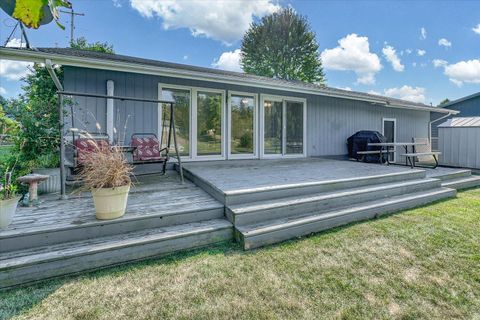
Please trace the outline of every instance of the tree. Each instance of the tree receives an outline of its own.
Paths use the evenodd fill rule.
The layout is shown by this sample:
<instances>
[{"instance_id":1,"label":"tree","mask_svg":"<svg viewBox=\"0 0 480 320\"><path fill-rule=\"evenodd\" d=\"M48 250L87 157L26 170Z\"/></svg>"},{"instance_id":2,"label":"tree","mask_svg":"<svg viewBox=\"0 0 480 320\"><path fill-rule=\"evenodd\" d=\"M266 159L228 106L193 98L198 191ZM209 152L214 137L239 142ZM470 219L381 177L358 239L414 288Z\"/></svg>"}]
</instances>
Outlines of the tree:
<instances>
[{"instance_id":1,"label":"tree","mask_svg":"<svg viewBox=\"0 0 480 320\"><path fill-rule=\"evenodd\" d=\"M34 64L30 73L22 80L26 83L22 88L25 92L17 98L10 100L6 109L20 125L21 130L17 133L16 141L15 152L20 154L21 162L25 170L32 167L45 165L38 162L38 158L42 160L47 159L52 166L58 165L58 151L60 140L60 136L58 128L59 122L58 102L57 89L45 67L40 64ZM105 43L95 43L89 44L83 37L74 41L73 45L80 49L104 52L113 52L112 46ZM63 68L59 66L54 69L60 81L63 82Z\"/></svg>"},{"instance_id":2,"label":"tree","mask_svg":"<svg viewBox=\"0 0 480 320\"><path fill-rule=\"evenodd\" d=\"M442 106L450 102L451 101L447 98L446 98L440 102L439 105L440 106Z\"/></svg>"},{"instance_id":3,"label":"tree","mask_svg":"<svg viewBox=\"0 0 480 320\"><path fill-rule=\"evenodd\" d=\"M107 53L114 53L113 46L105 42L104 43L100 42L88 43L86 39L87 38L81 37L75 40L74 39L70 45L71 48L78 49L88 50L93 51Z\"/></svg>"},{"instance_id":4,"label":"tree","mask_svg":"<svg viewBox=\"0 0 480 320\"><path fill-rule=\"evenodd\" d=\"M325 84L325 78L319 53L318 51L319 47L315 37L315 33L311 30L306 17L299 15L291 8L286 8L265 17L258 23L252 23L249 29L245 34L242 41L241 50L241 62L243 70L247 73L257 75L292 80L298 80L307 82Z\"/></svg>"}]
</instances>

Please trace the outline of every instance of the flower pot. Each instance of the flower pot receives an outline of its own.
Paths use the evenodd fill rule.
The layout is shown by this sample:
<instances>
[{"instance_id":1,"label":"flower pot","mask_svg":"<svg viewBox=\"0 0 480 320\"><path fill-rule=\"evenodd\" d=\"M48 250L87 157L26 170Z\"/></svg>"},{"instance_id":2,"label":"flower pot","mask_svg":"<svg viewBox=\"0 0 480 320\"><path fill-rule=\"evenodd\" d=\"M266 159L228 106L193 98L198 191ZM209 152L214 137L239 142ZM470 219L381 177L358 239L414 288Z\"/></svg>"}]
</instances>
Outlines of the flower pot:
<instances>
[{"instance_id":1,"label":"flower pot","mask_svg":"<svg viewBox=\"0 0 480 320\"><path fill-rule=\"evenodd\" d=\"M97 219L106 220L118 218L124 215L126 208L129 190L130 190L130 184L124 186L113 188L104 188L96 189L92 190L92 195L93 197L96 214Z\"/></svg>"},{"instance_id":2,"label":"flower pot","mask_svg":"<svg viewBox=\"0 0 480 320\"><path fill-rule=\"evenodd\" d=\"M20 197L13 197L15 198L4 200L0 200L0 229L6 229L9 225L13 219L17 206L18 202L20 199Z\"/></svg>"},{"instance_id":3,"label":"flower pot","mask_svg":"<svg viewBox=\"0 0 480 320\"><path fill-rule=\"evenodd\" d=\"M33 173L39 174L46 175L50 176L49 179L42 183L38 185L38 193L40 194L51 193L55 193L60 192L61 186L60 172L60 168L41 168L39 169L35 169L34 168Z\"/></svg>"}]
</instances>

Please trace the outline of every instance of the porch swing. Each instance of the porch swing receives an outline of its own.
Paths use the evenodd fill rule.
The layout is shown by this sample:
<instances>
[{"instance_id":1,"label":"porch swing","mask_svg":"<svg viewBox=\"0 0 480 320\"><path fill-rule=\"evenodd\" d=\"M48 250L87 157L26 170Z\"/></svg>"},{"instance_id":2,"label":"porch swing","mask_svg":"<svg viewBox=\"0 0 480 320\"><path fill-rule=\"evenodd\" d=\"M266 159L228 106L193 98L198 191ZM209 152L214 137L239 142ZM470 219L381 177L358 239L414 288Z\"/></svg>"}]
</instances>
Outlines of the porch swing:
<instances>
[{"instance_id":1,"label":"porch swing","mask_svg":"<svg viewBox=\"0 0 480 320\"><path fill-rule=\"evenodd\" d=\"M174 119L174 112L173 103L170 103L170 118L168 127L164 124L166 124L165 108L161 107L162 117L162 128L160 134L160 140L155 133L133 133L131 136L131 143L133 158L133 164L136 165L140 164L161 163L163 164L162 169L162 174L165 174L167 163L170 158L170 153L172 134L173 136L175 151L175 157L179 163L181 176L183 183L183 173L181 169L181 162L178 150L175 122ZM162 147L164 143L164 137L167 137L166 145Z\"/></svg>"}]
</instances>

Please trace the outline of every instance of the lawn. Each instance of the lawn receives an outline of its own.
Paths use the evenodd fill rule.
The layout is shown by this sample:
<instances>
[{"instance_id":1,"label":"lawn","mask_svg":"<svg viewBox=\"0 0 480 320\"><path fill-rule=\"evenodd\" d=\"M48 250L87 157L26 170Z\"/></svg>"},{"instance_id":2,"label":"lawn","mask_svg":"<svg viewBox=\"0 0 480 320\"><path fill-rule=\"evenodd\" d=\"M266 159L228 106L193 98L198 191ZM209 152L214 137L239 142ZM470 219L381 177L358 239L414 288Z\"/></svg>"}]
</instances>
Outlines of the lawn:
<instances>
[{"instance_id":1,"label":"lawn","mask_svg":"<svg viewBox=\"0 0 480 320\"><path fill-rule=\"evenodd\" d=\"M356 319L361 318L451 319L456 318L480 319L480 188L460 193L458 198L375 220L339 228L302 239L244 253L236 244L229 243L167 257L53 281L0 293L0 318L29 319L158 319L173 318L196 319L233 318L237 319L334 318Z\"/></svg>"}]
</instances>

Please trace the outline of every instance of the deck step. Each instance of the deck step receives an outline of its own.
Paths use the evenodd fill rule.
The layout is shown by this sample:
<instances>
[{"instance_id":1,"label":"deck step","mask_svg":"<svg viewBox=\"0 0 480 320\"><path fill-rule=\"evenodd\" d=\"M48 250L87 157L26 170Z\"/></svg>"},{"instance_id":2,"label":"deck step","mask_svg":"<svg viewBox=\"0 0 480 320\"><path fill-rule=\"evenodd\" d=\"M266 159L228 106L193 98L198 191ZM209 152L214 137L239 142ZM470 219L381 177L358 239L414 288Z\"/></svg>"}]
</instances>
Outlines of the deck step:
<instances>
[{"instance_id":1,"label":"deck step","mask_svg":"<svg viewBox=\"0 0 480 320\"><path fill-rule=\"evenodd\" d=\"M442 183L442 187L446 187L455 189L459 190L464 189L480 186L480 176L470 175L472 176L461 177L453 179L444 180Z\"/></svg>"},{"instance_id":2,"label":"deck step","mask_svg":"<svg viewBox=\"0 0 480 320\"><path fill-rule=\"evenodd\" d=\"M282 199L260 201L243 205L234 205L226 207L226 214L229 219L235 226L239 226L258 223L265 221L305 214L307 212L314 212L319 213L334 209L338 209L349 206L353 203L358 203L404 194L421 191L430 190L440 187L440 180L426 178L408 181L366 186L311 195L287 197Z\"/></svg>"},{"instance_id":3,"label":"deck step","mask_svg":"<svg viewBox=\"0 0 480 320\"><path fill-rule=\"evenodd\" d=\"M197 206L190 206L186 208L173 206L169 209L161 208L163 210L143 206L134 207L135 203L130 204L125 215L120 218L112 220L96 220L95 216L92 201L88 198L86 207L78 207L78 211L92 212L77 219L65 217L71 209L71 205L65 204L65 208L60 207L51 213L53 219L57 219L56 223L40 224L27 228L23 226L32 223L29 215L19 213L10 227L0 233L0 253L50 245L67 242L94 239L100 237L118 235L130 232L140 231L146 229L185 224L224 217L224 206L213 199L208 199Z\"/></svg>"},{"instance_id":4,"label":"deck step","mask_svg":"<svg viewBox=\"0 0 480 320\"><path fill-rule=\"evenodd\" d=\"M439 179L443 181L461 178L470 177L471 175L471 170L467 169L460 169L450 172L443 172L439 174L435 174L430 177L434 178Z\"/></svg>"},{"instance_id":5,"label":"deck step","mask_svg":"<svg viewBox=\"0 0 480 320\"><path fill-rule=\"evenodd\" d=\"M310 194L314 194L364 186L403 181L421 179L426 177L426 173L424 170L414 169L413 170L383 174L338 179L285 184L280 183L276 184L272 184L266 187L243 188L230 191L223 191L219 189L211 183L194 174L187 169L184 169L185 176L219 201L228 206L238 204L250 203L257 201L277 199L293 196L297 196Z\"/></svg>"},{"instance_id":6,"label":"deck step","mask_svg":"<svg viewBox=\"0 0 480 320\"><path fill-rule=\"evenodd\" d=\"M225 219L213 219L205 221L160 228L155 228L119 235L59 244L31 249L17 251L0 254L0 288L4 288L58 276L86 271L137 260L164 255L173 252L231 240L233 236L232 224Z\"/></svg>"},{"instance_id":7,"label":"deck step","mask_svg":"<svg viewBox=\"0 0 480 320\"><path fill-rule=\"evenodd\" d=\"M333 210L329 212L317 213L310 213L300 217L288 218L273 220L259 224L236 227L236 237L242 244L245 249L250 249L267 245L302 236L354 222L373 218L377 216L415 207L429 203L438 200L456 196L456 190L448 188L436 188L432 190L402 195L374 201L367 202L339 210Z\"/></svg>"}]
</instances>

